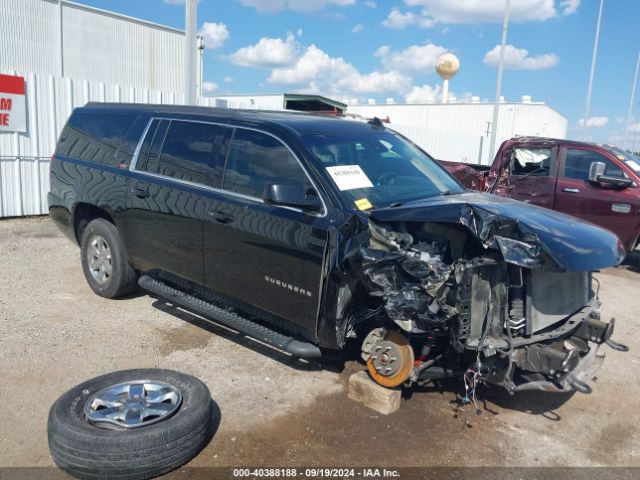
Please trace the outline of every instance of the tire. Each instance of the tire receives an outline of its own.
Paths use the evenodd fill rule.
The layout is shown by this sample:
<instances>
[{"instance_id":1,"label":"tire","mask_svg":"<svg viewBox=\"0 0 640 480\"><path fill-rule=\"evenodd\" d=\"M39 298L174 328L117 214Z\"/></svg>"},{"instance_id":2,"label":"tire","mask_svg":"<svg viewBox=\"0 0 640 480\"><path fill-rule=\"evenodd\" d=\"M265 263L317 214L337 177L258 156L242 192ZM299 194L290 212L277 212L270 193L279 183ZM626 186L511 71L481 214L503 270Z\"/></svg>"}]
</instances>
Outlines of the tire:
<instances>
[{"instance_id":1,"label":"tire","mask_svg":"<svg viewBox=\"0 0 640 480\"><path fill-rule=\"evenodd\" d=\"M126 479L147 479L164 474L185 464L207 445L215 430L213 403L207 386L194 377L170 370L150 369L138 369L111 373L92 379L73 388L64 394L53 404L48 417L48 439L50 452L57 466L74 477L88 479L103 478ZM127 429L107 424L110 428L101 427L89 422L84 413L85 405L95 394L108 387L137 380L167 383L181 393L182 398L177 411L167 418L150 424Z\"/></svg>"},{"instance_id":2,"label":"tire","mask_svg":"<svg viewBox=\"0 0 640 480\"><path fill-rule=\"evenodd\" d=\"M81 242L81 261L85 277L91 288L95 293L106 298L117 298L132 292L137 288L137 276L135 271L128 261L119 235L115 225L105 219L99 218L91 221L83 231ZM91 262L96 253L96 243L98 247L98 255L102 255L104 251L108 253L108 260L95 258L97 263L108 264L109 273L101 277L101 273L95 270L96 265ZM100 250L100 245L108 248Z\"/></svg>"}]
</instances>

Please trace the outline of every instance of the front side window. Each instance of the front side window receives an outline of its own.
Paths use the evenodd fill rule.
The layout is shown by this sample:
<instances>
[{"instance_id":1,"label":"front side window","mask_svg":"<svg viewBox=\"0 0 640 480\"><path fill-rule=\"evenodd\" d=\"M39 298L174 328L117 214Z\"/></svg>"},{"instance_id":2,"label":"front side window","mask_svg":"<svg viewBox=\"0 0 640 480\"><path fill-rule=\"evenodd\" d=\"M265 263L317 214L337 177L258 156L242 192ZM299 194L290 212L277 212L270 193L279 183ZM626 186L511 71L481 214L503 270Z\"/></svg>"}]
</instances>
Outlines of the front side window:
<instances>
[{"instance_id":1,"label":"front side window","mask_svg":"<svg viewBox=\"0 0 640 480\"><path fill-rule=\"evenodd\" d=\"M394 132L372 130L341 134L304 135L303 139L306 146L317 158L321 167L325 170L345 200L360 209L381 208L443 194L461 193L463 189L457 181L452 177L430 157Z\"/></svg>"},{"instance_id":2,"label":"front side window","mask_svg":"<svg viewBox=\"0 0 640 480\"><path fill-rule=\"evenodd\" d=\"M308 181L304 172L294 156L285 145L275 138L263 133L239 128L235 132L229 152L224 178L223 188L235 192L257 198L262 198L266 184L296 183L307 185Z\"/></svg>"},{"instance_id":3,"label":"front side window","mask_svg":"<svg viewBox=\"0 0 640 480\"><path fill-rule=\"evenodd\" d=\"M589 173L590 167L593 162L601 162L605 164L605 175L614 177L625 178L624 172L610 160L599 153L588 150L576 149L565 149L564 166L562 176L564 178L582 180L587 181L589 177Z\"/></svg>"},{"instance_id":4,"label":"front side window","mask_svg":"<svg viewBox=\"0 0 640 480\"><path fill-rule=\"evenodd\" d=\"M512 175L541 176L549 176L552 156L552 148L514 148L511 154L511 159L510 164Z\"/></svg>"},{"instance_id":5,"label":"front side window","mask_svg":"<svg viewBox=\"0 0 640 480\"><path fill-rule=\"evenodd\" d=\"M225 158L231 133L231 129L221 126L204 123L181 121L171 121L162 144L162 149L158 160L156 173L161 175L204 185L218 187L220 183ZM149 158L149 166L153 163L153 147L157 142L153 142Z\"/></svg>"}]
</instances>

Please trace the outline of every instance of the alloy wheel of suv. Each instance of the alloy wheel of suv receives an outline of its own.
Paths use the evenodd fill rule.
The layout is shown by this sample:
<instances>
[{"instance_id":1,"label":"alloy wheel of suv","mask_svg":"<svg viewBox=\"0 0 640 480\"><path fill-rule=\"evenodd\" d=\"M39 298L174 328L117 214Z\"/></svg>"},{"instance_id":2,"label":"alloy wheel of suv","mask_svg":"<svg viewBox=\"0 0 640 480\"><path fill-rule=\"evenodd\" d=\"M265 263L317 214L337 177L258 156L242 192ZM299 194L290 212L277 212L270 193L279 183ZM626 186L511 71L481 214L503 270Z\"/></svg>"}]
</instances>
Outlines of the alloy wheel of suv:
<instances>
[{"instance_id":1,"label":"alloy wheel of suv","mask_svg":"<svg viewBox=\"0 0 640 480\"><path fill-rule=\"evenodd\" d=\"M133 291L137 286L136 272L128 262L120 237L115 225L103 218L97 218L88 223L82 234L81 241L81 260L86 280L94 292L106 298L117 298Z\"/></svg>"}]
</instances>

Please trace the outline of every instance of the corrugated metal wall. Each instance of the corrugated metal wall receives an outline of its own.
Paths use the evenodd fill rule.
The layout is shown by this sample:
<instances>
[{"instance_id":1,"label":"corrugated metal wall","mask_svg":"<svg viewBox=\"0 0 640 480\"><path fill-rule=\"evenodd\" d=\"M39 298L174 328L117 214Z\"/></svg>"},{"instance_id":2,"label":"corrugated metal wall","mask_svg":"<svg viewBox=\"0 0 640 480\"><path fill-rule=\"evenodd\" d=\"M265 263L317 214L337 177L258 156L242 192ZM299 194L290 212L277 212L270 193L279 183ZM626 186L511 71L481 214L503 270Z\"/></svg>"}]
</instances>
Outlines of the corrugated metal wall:
<instances>
[{"instance_id":1,"label":"corrugated metal wall","mask_svg":"<svg viewBox=\"0 0 640 480\"><path fill-rule=\"evenodd\" d=\"M174 91L183 91L184 75L182 68L184 55L183 31L62 0L61 4L56 0L0 0L0 69L29 72L152 89Z\"/></svg>"},{"instance_id":2,"label":"corrugated metal wall","mask_svg":"<svg viewBox=\"0 0 640 480\"><path fill-rule=\"evenodd\" d=\"M369 105L350 105L346 112L369 117L389 118L391 127L412 140L436 158L446 160L489 165L493 159L489 159L490 126L494 105L486 103L466 103L464 104L391 104ZM541 136L565 138L567 130L567 120L548 106L541 103L503 103L499 112L496 150L502 141L517 136Z\"/></svg>"},{"instance_id":3,"label":"corrugated metal wall","mask_svg":"<svg viewBox=\"0 0 640 480\"><path fill-rule=\"evenodd\" d=\"M57 139L68 117L73 109L90 101L111 102L126 102L164 104L179 104L184 102L184 94L164 91L77 80L57 77L50 75L26 74L0 70L0 73L24 75L27 82L27 107L28 133L0 133L0 218L18 216L44 214L48 212L46 195L49 189L49 160L54 150Z\"/></svg>"}]
</instances>

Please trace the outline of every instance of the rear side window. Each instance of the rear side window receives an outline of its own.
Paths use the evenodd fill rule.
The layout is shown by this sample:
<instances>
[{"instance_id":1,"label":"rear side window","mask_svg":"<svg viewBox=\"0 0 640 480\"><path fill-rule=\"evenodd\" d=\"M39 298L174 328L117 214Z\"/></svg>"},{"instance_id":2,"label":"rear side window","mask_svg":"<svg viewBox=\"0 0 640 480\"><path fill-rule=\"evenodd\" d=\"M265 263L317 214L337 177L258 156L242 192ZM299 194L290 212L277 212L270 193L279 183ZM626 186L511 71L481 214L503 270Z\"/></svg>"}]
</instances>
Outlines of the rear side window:
<instances>
[{"instance_id":1,"label":"rear side window","mask_svg":"<svg viewBox=\"0 0 640 480\"><path fill-rule=\"evenodd\" d=\"M590 167L592 162L601 162L605 164L605 175L614 177L625 178L624 172L610 160L599 153L587 150L577 149L565 149L564 166L562 174L563 178L582 180L588 180Z\"/></svg>"},{"instance_id":2,"label":"rear side window","mask_svg":"<svg viewBox=\"0 0 640 480\"><path fill-rule=\"evenodd\" d=\"M119 114L108 114L77 112L72 115L62 133L58 145L57 154L101 164L114 164L114 155L122 143L126 133L135 121L137 115Z\"/></svg>"},{"instance_id":3,"label":"rear side window","mask_svg":"<svg viewBox=\"0 0 640 480\"><path fill-rule=\"evenodd\" d=\"M279 140L263 133L249 130L237 129L230 149L222 188L253 197L262 198L265 186L269 183L307 183L307 178L299 164L292 154Z\"/></svg>"},{"instance_id":4,"label":"rear side window","mask_svg":"<svg viewBox=\"0 0 640 480\"><path fill-rule=\"evenodd\" d=\"M163 142L156 173L166 176L195 183L216 187L220 186L224 163L232 130L226 127L204 123L175 121L171 121L170 125ZM153 145L150 154L150 162L153 152Z\"/></svg>"}]
</instances>

